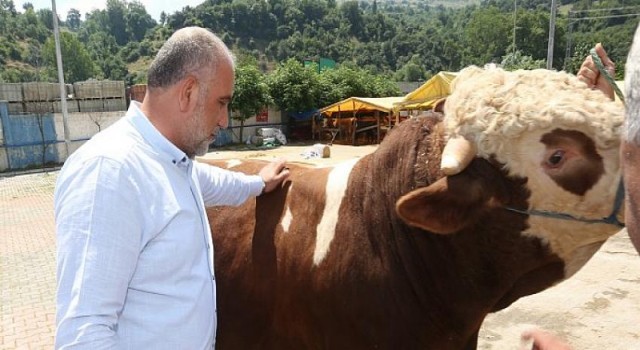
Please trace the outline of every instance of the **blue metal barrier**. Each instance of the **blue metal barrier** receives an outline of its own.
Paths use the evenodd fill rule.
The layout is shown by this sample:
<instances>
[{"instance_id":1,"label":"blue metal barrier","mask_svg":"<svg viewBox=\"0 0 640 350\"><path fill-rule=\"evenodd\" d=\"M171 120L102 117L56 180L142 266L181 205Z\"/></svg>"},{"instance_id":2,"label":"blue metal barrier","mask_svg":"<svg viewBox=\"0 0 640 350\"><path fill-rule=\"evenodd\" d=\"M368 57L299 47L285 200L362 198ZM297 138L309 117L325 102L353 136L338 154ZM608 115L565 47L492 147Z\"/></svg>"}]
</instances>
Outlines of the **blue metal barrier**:
<instances>
[{"instance_id":1,"label":"blue metal barrier","mask_svg":"<svg viewBox=\"0 0 640 350\"><path fill-rule=\"evenodd\" d=\"M40 166L51 163L59 163L59 159L56 146L57 140L53 115L49 113L41 115L32 114L18 115L9 115L6 102L0 102L0 121L2 124L2 128L4 143L0 146L5 148L7 154L9 170L15 170Z\"/></svg>"}]
</instances>

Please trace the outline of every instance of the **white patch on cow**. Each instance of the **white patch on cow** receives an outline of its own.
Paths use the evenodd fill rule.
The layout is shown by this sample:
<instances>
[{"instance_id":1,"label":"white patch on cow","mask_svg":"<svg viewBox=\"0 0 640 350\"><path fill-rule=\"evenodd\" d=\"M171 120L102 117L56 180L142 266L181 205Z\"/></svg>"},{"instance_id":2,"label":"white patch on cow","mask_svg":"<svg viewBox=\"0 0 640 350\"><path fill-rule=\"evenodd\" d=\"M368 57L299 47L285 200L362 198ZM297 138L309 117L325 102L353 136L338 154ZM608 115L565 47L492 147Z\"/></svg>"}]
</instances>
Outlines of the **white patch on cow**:
<instances>
[{"instance_id":1,"label":"white patch on cow","mask_svg":"<svg viewBox=\"0 0 640 350\"><path fill-rule=\"evenodd\" d=\"M565 264L565 278L568 278L572 276L585 265L605 242L603 241L599 241L587 244L577 248L571 255L571 257Z\"/></svg>"},{"instance_id":2,"label":"white patch on cow","mask_svg":"<svg viewBox=\"0 0 640 350\"><path fill-rule=\"evenodd\" d=\"M287 208L281 222L282 227L285 234L288 232L292 219L292 214L290 209L287 205Z\"/></svg>"},{"instance_id":3,"label":"white patch on cow","mask_svg":"<svg viewBox=\"0 0 640 350\"><path fill-rule=\"evenodd\" d=\"M332 241L335 235L335 229L337 224L340 206L345 195L349 176L358 159L354 159L338 165L329 173L325 190L326 200L325 207L320 222L317 227L316 236L316 244L313 257L314 265L318 266L322 262L329 250Z\"/></svg>"},{"instance_id":4,"label":"white patch on cow","mask_svg":"<svg viewBox=\"0 0 640 350\"><path fill-rule=\"evenodd\" d=\"M226 164L226 168L229 169L239 165L242 164L242 161L238 159L229 159L231 160L227 160Z\"/></svg>"},{"instance_id":5,"label":"white patch on cow","mask_svg":"<svg viewBox=\"0 0 640 350\"><path fill-rule=\"evenodd\" d=\"M524 232L524 236L535 237L540 239L548 245L550 250L561 258L564 262L565 266L564 270L565 278L569 278L585 265L595 252L605 241L610 236L620 230L614 226L605 224L595 224L581 223L559 219L547 218L536 216L529 216L529 222L530 228Z\"/></svg>"},{"instance_id":6,"label":"white patch on cow","mask_svg":"<svg viewBox=\"0 0 640 350\"><path fill-rule=\"evenodd\" d=\"M291 211L289 206L288 204L284 215L281 221L281 225L285 234L289 231L290 226L293 219ZM291 195L293 188L293 184L291 184L288 191L289 195Z\"/></svg>"},{"instance_id":7,"label":"white patch on cow","mask_svg":"<svg viewBox=\"0 0 640 350\"><path fill-rule=\"evenodd\" d=\"M503 154L509 166L509 171L512 175L528 177L527 186L531 193L529 200L530 209L541 210L590 219L600 219L608 216L612 212L618 183L621 177L617 161L617 146L606 150L598 149L603 159L605 174L591 189L581 196L568 192L543 173L539 166L543 160L544 145L538 142L545 131L537 131L515 141L510 149ZM588 261L595 247L599 247L607 238L621 230L613 225L595 223L586 223L531 215L528 220L529 228L522 233L526 236L537 237L547 244L552 252L559 256L565 262L565 279L574 274Z\"/></svg>"}]
</instances>

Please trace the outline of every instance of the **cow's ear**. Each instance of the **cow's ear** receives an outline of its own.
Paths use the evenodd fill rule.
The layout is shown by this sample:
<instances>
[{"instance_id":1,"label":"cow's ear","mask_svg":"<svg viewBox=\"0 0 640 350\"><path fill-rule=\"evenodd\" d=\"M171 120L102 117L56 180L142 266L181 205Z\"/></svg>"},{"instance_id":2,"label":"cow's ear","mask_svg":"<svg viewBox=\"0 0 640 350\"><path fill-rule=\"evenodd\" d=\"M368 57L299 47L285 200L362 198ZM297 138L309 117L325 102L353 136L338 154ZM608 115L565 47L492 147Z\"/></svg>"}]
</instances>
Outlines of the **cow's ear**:
<instances>
[{"instance_id":1,"label":"cow's ear","mask_svg":"<svg viewBox=\"0 0 640 350\"><path fill-rule=\"evenodd\" d=\"M491 203L495 203L492 191L493 186L480 177L470 176L467 172L456 175L442 178L427 187L418 188L401 197L396 204L396 211L402 220L409 225L440 234L448 234L456 232L474 223L482 213Z\"/></svg>"}]
</instances>

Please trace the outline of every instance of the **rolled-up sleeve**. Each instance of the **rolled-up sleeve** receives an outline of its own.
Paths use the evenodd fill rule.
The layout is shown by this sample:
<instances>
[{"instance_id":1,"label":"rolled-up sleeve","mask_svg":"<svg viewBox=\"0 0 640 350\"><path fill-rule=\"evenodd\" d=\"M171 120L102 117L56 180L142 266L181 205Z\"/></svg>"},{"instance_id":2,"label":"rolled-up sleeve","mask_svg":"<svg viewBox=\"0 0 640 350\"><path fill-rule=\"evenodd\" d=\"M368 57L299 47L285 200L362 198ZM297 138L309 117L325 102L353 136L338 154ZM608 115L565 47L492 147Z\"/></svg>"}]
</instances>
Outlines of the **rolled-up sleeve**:
<instances>
[{"instance_id":1,"label":"rolled-up sleeve","mask_svg":"<svg viewBox=\"0 0 640 350\"><path fill-rule=\"evenodd\" d=\"M55 197L55 213L58 250L57 255L57 326L55 344L56 349L111 349L117 346L116 332L119 315L122 311L127 292L128 284L135 270L141 244L143 226L136 185L119 163L109 159L97 157L69 169L58 180Z\"/></svg>"},{"instance_id":2,"label":"rolled-up sleeve","mask_svg":"<svg viewBox=\"0 0 640 350\"><path fill-rule=\"evenodd\" d=\"M206 206L222 205L239 206L251 197L260 195L264 187L264 183L261 177L257 175L248 175L197 162L194 162L194 167L203 196L203 199Z\"/></svg>"}]
</instances>

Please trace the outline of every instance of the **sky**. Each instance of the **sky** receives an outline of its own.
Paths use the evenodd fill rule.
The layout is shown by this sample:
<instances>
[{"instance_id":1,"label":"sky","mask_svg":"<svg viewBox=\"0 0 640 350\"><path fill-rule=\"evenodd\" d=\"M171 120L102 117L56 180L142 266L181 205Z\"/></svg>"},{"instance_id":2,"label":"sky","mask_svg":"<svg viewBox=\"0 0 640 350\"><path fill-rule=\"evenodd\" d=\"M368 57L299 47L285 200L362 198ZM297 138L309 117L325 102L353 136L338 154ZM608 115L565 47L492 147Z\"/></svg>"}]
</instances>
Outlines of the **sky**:
<instances>
[{"instance_id":1,"label":"sky","mask_svg":"<svg viewBox=\"0 0 640 350\"><path fill-rule=\"evenodd\" d=\"M157 21L159 20L161 11L165 11L165 13L170 14L180 10L185 6L189 6L193 7L202 3L205 0L139 0L145 7L147 12ZM56 0L56 8L60 18L65 21L68 11L72 8L78 9L82 16L82 20L85 20L85 14L95 9L106 9L106 0ZM52 0L14 0L15 7L18 12L23 12L23 3L31 2L36 10L43 8L52 8Z\"/></svg>"}]
</instances>

